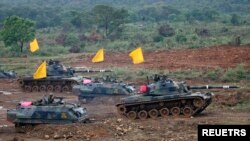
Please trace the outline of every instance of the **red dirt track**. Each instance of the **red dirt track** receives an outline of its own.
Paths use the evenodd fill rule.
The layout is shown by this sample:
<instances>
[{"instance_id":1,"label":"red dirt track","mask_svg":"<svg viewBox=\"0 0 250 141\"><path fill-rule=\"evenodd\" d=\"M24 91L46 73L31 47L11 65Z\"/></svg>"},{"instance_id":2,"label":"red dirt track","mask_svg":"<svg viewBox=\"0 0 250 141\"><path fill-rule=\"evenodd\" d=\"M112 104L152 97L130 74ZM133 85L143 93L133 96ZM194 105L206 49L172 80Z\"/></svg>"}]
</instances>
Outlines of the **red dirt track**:
<instances>
[{"instance_id":1,"label":"red dirt track","mask_svg":"<svg viewBox=\"0 0 250 141\"><path fill-rule=\"evenodd\" d=\"M72 62L74 66L81 66L81 65L94 67L101 68L106 68L111 66L128 67L134 67L152 69L168 70L187 69L212 69L216 67L228 68L237 66L239 64L243 64L249 68L250 66L250 45L246 45L237 47L227 46L218 46L196 49L181 49L167 50L145 51L144 56L145 62L137 65L133 65L130 57L128 56L129 52L126 53L122 52L107 52L105 55L105 61L101 63L91 63L91 59L94 54L86 54L78 56L77 59Z\"/></svg>"}]
</instances>

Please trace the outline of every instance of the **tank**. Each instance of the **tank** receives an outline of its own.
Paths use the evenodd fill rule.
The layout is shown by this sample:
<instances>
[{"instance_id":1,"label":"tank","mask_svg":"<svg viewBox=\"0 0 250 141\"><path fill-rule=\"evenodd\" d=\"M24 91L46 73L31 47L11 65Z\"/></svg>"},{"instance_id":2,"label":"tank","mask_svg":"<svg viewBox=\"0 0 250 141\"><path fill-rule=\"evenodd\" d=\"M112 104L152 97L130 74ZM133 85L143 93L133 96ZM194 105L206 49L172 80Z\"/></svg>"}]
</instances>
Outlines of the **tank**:
<instances>
[{"instance_id":1,"label":"tank","mask_svg":"<svg viewBox=\"0 0 250 141\"><path fill-rule=\"evenodd\" d=\"M17 76L16 72L12 70L8 71L2 70L0 70L0 79L15 79Z\"/></svg>"},{"instance_id":2,"label":"tank","mask_svg":"<svg viewBox=\"0 0 250 141\"><path fill-rule=\"evenodd\" d=\"M190 86L183 82L177 82L167 78L165 76L161 76L156 75L153 80L156 82L146 85L140 86L140 94L135 95L122 98L120 103L116 105L118 112L122 115L131 119L137 119L156 118L160 116L162 117L175 116L175 117L180 116L190 117L200 113L208 107L212 101L212 92L192 92L192 89L202 89L225 88L238 88L238 86L211 86L207 85L199 86Z\"/></svg>"},{"instance_id":3,"label":"tank","mask_svg":"<svg viewBox=\"0 0 250 141\"><path fill-rule=\"evenodd\" d=\"M113 102L117 102L115 101L120 100L121 97L123 97L134 94L135 90L134 86L131 84L127 84L110 77L111 76L106 76L106 78L100 80L94 79L93 80L89 79L84 79L84 80L82 85L75 85L73 88L73 94L77 95L80 103L88 103L92 101L93 99L96 101L100 101L104 103Z\"/></svg>"},{"instance_id":4,"label":"tank","mask_svg":"<svg viewBox=\"0 0 250 141\"><path fill-rule=\"evenodd\" d=\"M73 85L82 83L82 81L84 77L82 76L75 76L75 73L80 73L80 72L84 73L93 72L108 72L111 70L95 70L83 69L79 69L77 70L71 67L66 67L58 61L50 60L49 60L47 64L47 77L42 79L33 79L33 76L28 76L18 79L20 86L24 91L29 92L46 92L44 91L50 92L54 92L52 91L59 92L63 92L72 91L72 89Z\"/></svg>"},{"instance_id":5,"label":"tank","mask_svg":"<svg viewBox=\"0 0 250 141\"><path fill-rule=\"evenodd\" d=\"M48 95L50 96L46 96L39 100L33 102L31 101L25 101L18 103L16 109L13 109L7 110L7 120L15 125L17 132L25 132L31 129L36 125L41 124L61 124L80 123L84 123L89 121L87 113L85 108L75 104L67 103L64 102L62 97L55 97L52 95Z\"/></svg>"}]
</instances>

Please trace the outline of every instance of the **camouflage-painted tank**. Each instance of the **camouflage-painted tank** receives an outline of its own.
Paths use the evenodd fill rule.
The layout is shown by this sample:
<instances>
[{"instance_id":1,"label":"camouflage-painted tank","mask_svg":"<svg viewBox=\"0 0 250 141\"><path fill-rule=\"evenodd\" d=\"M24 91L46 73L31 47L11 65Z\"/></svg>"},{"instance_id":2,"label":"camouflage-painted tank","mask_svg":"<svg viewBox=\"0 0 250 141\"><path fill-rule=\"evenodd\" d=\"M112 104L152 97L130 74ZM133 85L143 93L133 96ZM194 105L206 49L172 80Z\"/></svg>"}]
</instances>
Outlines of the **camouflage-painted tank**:
<instances>
[{"instance_id":1,"label":"camouflage-painted tank","mask_svg":"<svg viewBox=\"0 0 250 141\"><path fill-rule=\"evenodd\" d=\"M50 96L46 96L41 99L34 102L31 101L27 101L21 102L17 105L16 109L7 110L7 120L15 124L16 130L19 132L25 132L28 130L32 129L35 125L42 124L59 124L78 123L83 123L89 121L87 113L85 108L75 104L66 103L64 102L62 97L53 97L53 95L48 95Z\"/></svg>"},{"instance_id":2,"label":"camouflage-painted tank","mask_svg":"<svg viewBox=\"0 0 250 141\"><path fill-rule=\"evenodd\" d=\"M158 116L167 117L170 115L175 116L183 115L189 117L199 113L206 109L212 101L212 92L192 92L191 89L201 89L224 88L239 88L236 86L207 86L209 85L201 86L189 86L184 82L178 82L168 79L165 77L159 77L157 74L154 78L155 82L149 85L141 85L140 90L141 94L136 95L123 98L120 103L116 105L117 109L120 114L125 116L130 119L134 119L138 118L141 119L145 119L149 117L152 118L157 118Z\"/></svg>"},{"instance_id":3,"label":"camouflage-painted tank","mask_svg":"<svg viewBox=\"0 0 250 141\"><path fill-rule=\"evenodd\" d=\"M33 79L33 76L29 76L18 79L18 81L22 89L27 92L39 92L37 91L44 92L46 91L51 92L53 91L58 92L71 91L73 86L73 85L81 83L83 78L82 76L77 76L73 75L76 73L83 72L83 73L87 72L106 72L110 70L92 70L84 69L78 70L71 68L72 67L67 68L62 64L58 61L50 60L47 64L47 77L42 79Z\"/></svg>"},{"instance_id":4,"label":"camouflage-painted tank","mask_svg":"<svg viewBox=\"0 0 250 141\"><path fill-rule=\"evenodd\" d=\"M8 71L0 70L0 79L15 79L17 76L16 72L12 70Z\"/></svg>"},{"instance_id":5,"label":"camouflage-painted tank","mask_svg":"<svg viewBox=\"0 0 250 141\"><path fill-rule=\"evenodd\" d=\"M91 79L84 80L85 84L81 85L75 85L73 88L73 93L78 96L78 99L80 103L87 103L95 99L95 101L101 101L105 103L110 102L117 102L118 99L119 101L121 97L123 97L134 94L135 89L133 85L129 84L126 84L122 82L112 78L108 76L105 77L107 78L100 80L89 80Z\"/></svg>"}]
</instances>

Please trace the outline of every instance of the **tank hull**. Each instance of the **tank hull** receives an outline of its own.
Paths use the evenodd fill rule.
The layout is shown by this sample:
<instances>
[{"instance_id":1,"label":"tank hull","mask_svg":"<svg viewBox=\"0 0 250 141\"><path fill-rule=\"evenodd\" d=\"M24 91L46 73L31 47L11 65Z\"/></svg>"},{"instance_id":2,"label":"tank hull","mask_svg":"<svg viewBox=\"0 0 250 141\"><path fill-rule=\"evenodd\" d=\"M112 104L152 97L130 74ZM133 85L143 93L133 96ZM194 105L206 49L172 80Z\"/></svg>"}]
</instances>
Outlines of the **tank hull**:
<instances>
[{"instance_id":1,"label":"tank hull","mask_svg":"<svg viewBox=\"0 0 250 141\"><path fill-rule=\"evenodd\" d=\"M115 104L122 98L133 94L133 89L130 88L125 85L117 83L92 83L88 85L75 85L73 88L73 93L78 96L78 98L79 102L84 103L94 102L105 103L111 103Z\"/></svg>"},{"instance_id":2,"label":"tank hull","mask_svg":"<svg viewBox=\"0 0 250 141\"><path fill-rule=\"evenodd\" d=\"M79 84L81 79L80 78L72 77L54 77L50 76L42 79L34 79L31 77L26 77L19 79L18 80L20 86L23 91L28 92L54 92L65 92L72 91L73 84L74 85Z\"/></svg>"},{"instance_id":3,"label":"tank hull","mask_svg":"<svg viewBox=\"0 0 250 141\"><path fill-rule=\"evenodd\" d=\"M41 124L61 124L80 123L84 123L88 121L88 116L85 108L81 107L71 104L65 104L67 105L49 106L37 106L19 107L15 109L8 110L7 113L7 120L12 123L15 124L16 130L18 132L26 132L32 128L36 125Z\"/></svg>"},{"instance_id":4,"label":"tank hull","mask_svg":"<svg viewBox=\"0 0 250 141\"><path fill-rule=\"evenodd\" d=\"M195 93L196 94L186 95L162 96L138 96L133 100L128 98L127 97L125 101L121 103L116 105L118 112L119 113L124 116L130 119L140 119L153 118L173 116L181 116L190 117L200 113L204 110L206 109L206 108L212 101L211 95L208 92L207 94Z\"/></svg>"}]
</instances>

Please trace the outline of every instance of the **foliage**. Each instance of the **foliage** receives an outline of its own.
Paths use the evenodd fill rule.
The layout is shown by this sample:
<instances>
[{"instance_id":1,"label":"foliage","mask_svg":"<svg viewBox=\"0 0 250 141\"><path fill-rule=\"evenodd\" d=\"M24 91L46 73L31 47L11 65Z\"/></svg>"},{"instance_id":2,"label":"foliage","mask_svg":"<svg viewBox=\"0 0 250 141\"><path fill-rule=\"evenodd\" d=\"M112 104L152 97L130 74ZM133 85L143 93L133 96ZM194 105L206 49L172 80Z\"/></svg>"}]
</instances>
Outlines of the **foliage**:
<instances>
[{"instance_id":1,"label":"foliage","mask_svg":"<svg viewBox=\"0 0 250 141\"><path fill-rule=\"evenodd\" d=\"M158 31L161 36L168 37L175 35L175 33L174 29L169 26L171 25L166 24L161 26L160 27L158 30Z\"/></svg>"},{"instance_id":2,"label":"foliage","mask_svg":"<svg viewBox=\"0 0 250 141\"><path fill-rule=\"evenodd\" d=\"M153 5L154 6L150 6L142 9L138 11L138 15L139 19L138 20L142 19L143 20L157 21L168 20L173 19L173 16L176 16L180 14L180 13L181 12L176 9L172 7L163 5L158 6L157 4L157 6Z\"/></svg>"},{"instance_id":3,"label":"foliage","mask_svg":"<svg viewBox=\"0 0 250 141\"><path fill-rule=\"evenodd\" d=\"M213 69L215 70L209 71L206 75L206 77L212 80L217 80L221 79L222 75L223 77L224 70L222 68L218 67L218 68Z\"/></svg>"},{"instance_id":4,"label":"foliage","mask_svg":"<svg viewBox=\"0 0 250 141\"><path fill-rule=\"evenodd\" d=\"M21 50L20 50L22 53L23 49L24 43L31 41L35 36L34 22L30 20L15 16L11 16L11 17L6 18L3 25L3 29L1 31L1 35L5 45L8 46L12 46L16 47L19 46Z\"/></svg>"},{"instance_id":5,"label":"foliage","mask_svg":"<svg viewBox=\"0 0 250 141\"><path fill-rule=\"evenodd\" d=\"M16 15L21 17L30 19L36 22L36 26L38 32L37 37L42 46L42 48L46 50L51 48L51 46L69 46L64 51L70 48L79 47L85 51L95 51L103 45L111 50L122 50L127 51L139 45L146 49L150 49L189 48L198 48L223 44L249 44L250 32L250 14L249 1L245 0L222 0L218 1L214 0L163 0L159 1L147 0L139 0L135 1L127 0L86 0L82 1L62 0L38 0L30 2L30 0L0 0L0 28L3 28L3 20L10 16ZM20 48L5 48L1 54L7 55L14 54L15 50ZM235 42L237 36L240 36L240 42Z\"/></svg>"},{"instance_id":6,"label":"foliage","mask_svg":"<svg viewBox=\"0 0 250 141\"><path fill-rule=\"evenodd\" d=\"M240 21L239 23L239 16L237 14L233 14L231 18L231 23L234 25L239 25Z\"/></svg>"},{"instance_id":7,"label":"foliage","mask_svg":"<svg viewBox=\"0 0 250 141\"><path fill-rule=\"evenodd\" d=\"M175 39L177 42L182 44L183 43L187 42L187 40L186 36L182 35L183 34L179 34L177 35L176 35Z\"/></svg>"},{"instance_id":8,"label":"foliage","mask_svg":"<svg viewBox=\"0 0 250 141\"><path fill-rule=\"evenodd\" d=\"M80 41L80 39L73 34L66 34L62 33L58 35L55 40L57 44L63 45L65 47L79 45Z\"/></svg>"},{"instance_id":9,"label":"foliage","mask_svg":"<svg viewBox=\"0 0 250 141\"><path fill-rule=\"evenodd\" d=\"M129 16L128 11L124 9L116 9L110 6L104 5L98 5L94 7L92 11L97 24L100 26L98 27L103 27L105 31L105 35L106 37L115 29L120 25L124 23L126 18Z\"/></svg>"},{"instance_id":10,"label":"foliage","mask_svg":"<svg viewBox=\"0 0 250 141\"><path fill-rule=\"evenodd\" d=\"M153 36L153 41L156 42L161 42L165 39L161 36L155 36L154 38Z\"/></svg>"},{"instance_id":11,"label":"foliage","mask_svg":"<svg viewBox=\"0 0 250 141\"><path fill-rule=\"evenodd\" d=\"M239 65L235 68L228 69L224 75L224 77L223 75L225 81L237 81L250 79L250 70L245 69L244 65L242 64Z\"/></svg>"},{"instance_id":12,"label":"foliage","mask_svg":"<svg viewBox=\"0 0 250 141\"><path fill-rule=\"evenodd\" d=\"M209 30L205 28L201 28L201 29L196 28L195 31L196 34L202 37L208 37L210 35Z\"/></svg>"},{"instance_id":13,"label":"foliage","mask_svg":"<svg viewBox=\"0 0 250 141\"><path fill-rule=\"evenodd\" d=\"M218 13L216 11L212 10L211 10L208 8L205 8L201 9L197 9L193 10L190 12L186 14L186 17L188 21L198 20L199 21L205 21L210 22L215 20L216 18L217 15L218 17Z\"/></svg>"}]
</instances>

